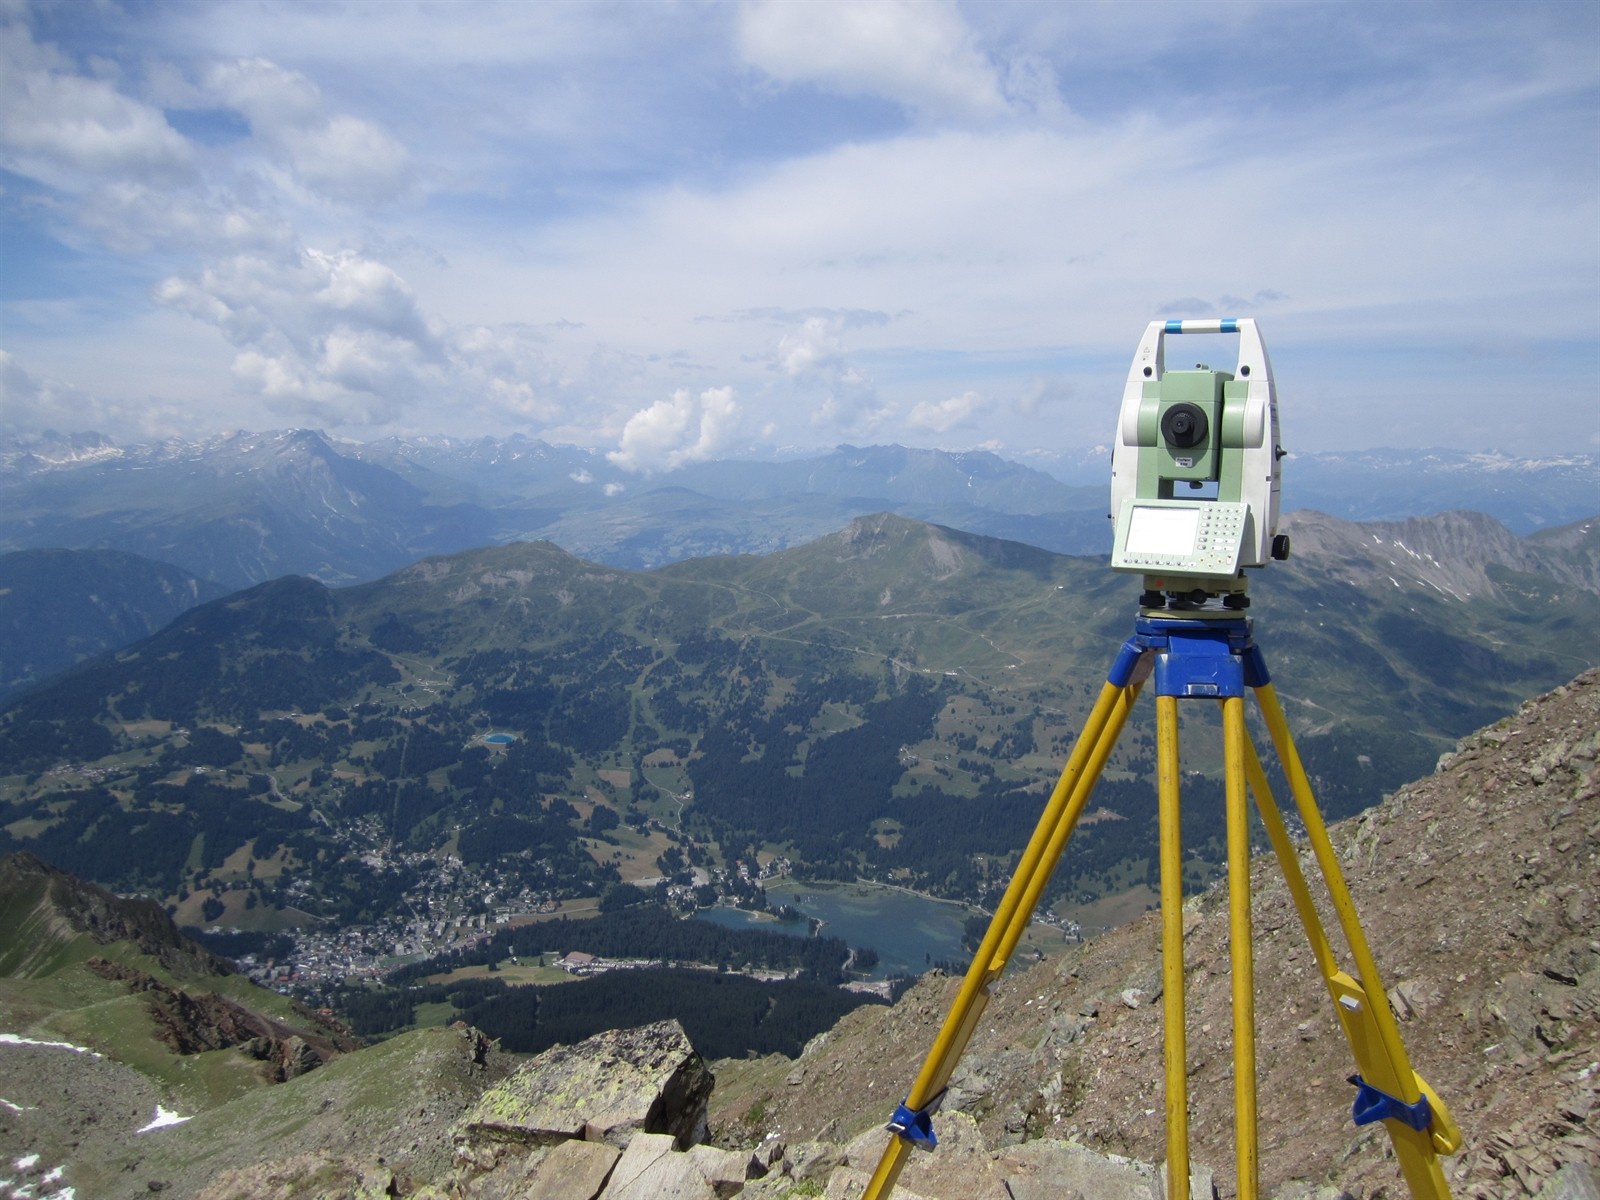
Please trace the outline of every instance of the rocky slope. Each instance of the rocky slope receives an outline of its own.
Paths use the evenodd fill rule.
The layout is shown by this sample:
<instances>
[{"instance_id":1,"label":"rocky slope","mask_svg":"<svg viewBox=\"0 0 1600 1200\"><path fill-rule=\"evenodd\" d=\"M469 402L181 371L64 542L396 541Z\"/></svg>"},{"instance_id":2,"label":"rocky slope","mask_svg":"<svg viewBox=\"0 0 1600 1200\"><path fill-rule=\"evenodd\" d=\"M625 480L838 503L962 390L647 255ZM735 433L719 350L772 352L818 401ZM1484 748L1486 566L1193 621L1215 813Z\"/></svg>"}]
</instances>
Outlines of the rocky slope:
<instances>
[{"instance_id":1,"label":"rocky slope","mask_svg":"<svg viewBox=\"0 0 1600 1200\"><path fill-rule=\"evenodd\" d=\"M1595 926L1600 907L1600 672L1591 671L1462 742L1437 772L1334 831L1334 841L1416 1068L1451 1106L1466 1139L1447 1170L1456 1197L1555 1196L1578 1173L1600 1169L1600 945ZM1159 1162L1163 1155L1160 977L1157 918L1152 914L1058 959L1003 979L955 1079L947 1108L970 1114L990 1148L1034 1138L1069 1138L1102 1152ZM1352 1061L1275 863L1264 855L1253 868L1262 1180L1268 1194L1332 1183L1360 1200L1406 1194L1378 1126L1357 1130L1350 1119ZM722 1063L713 1126L731 1144L755 1134L845 1142L886 1117L909 1084L958 985L955 979L926 979L893 1008L854 1012L796 1062ZM1232 1194L1232 1102L1226 897L1214 890L1189 901L1186 924L1193 1160L1214 1166L1222 1195Z\"/></svg>"},{"instance_id":2,"label":"rocky slope","mask_svg":"<svg viewBox=\"0 0 1600 1200\"><path fill-rule=\"evenodd\" d=\"M1564 587L1595 591L1600 584L1593 547L1600 536L1600 521L1590 520L1546 531L1532 538L1520 538L1495 519L1478 512L1458 511L1402 520L1354 523L1314 511L1302 510L1286 515L1281 526L1291 539L1294 556L1328 564L1331 576L1360 586L1390 580L1395 586L1419 584L1441 595L1462 599L1517 588L1520 577L1542 575Z\"/></svg>"},{"instance_id":3,"label":"rocky slope","mask_svg":"<svg viewBox=\"0 0 1600 1200\"><path fill-rule=\"evenodd\" d=\"M22 853L0 859L0 1164L0 1200L64 1197L63 1186L83 1196L115 1196L170 1125L196 1111L313 1071L357 1045L345 1030L234 973L230 965L180 934L159 906L150 900L120 898ZM244 1141L258 1158L265 1142Z\"/></svg>"},{"instance_id":4,"label":"rocky slope","mask_svg":"<svg viewBox=\"0 0 1600 1200\"><path fill-rule=\"evenodd\" d=\"M455 1154L448 1169L421 1181L429 1156L413 1152L396 1159L372 1155L369 1142L329 1135L341 1118L328 1121L314 1150L302 1131L293 1137L298 1152L278 1161L228 1168L225 1150L211 1160L223 1168L198 1192L198 1200L258 1200L262 1198L406 1196L416 1200L709 1200L737 1196L750 1200L857 1196L888 1135L875 1127L846 1145L812 1142L787 1144L768 1136L755 1146L719 1147L704 1142L712 1076L676 1021L599 1034L574 1047L554 1047L488 1087L463 1113L454 1098L418 1110L432 1142L446 1129ZM1096 1154L1080 1145L1045 1138L991 1152L970 1117L954 1112L946 1121L940 1155L911 1164L897 1193L901 1200L935 1197L992 1200L1150 1200L1160 1188L1157 1168ZM1210 1177L1202 1170L1195 1177L1196 1197L1212 1195ZM350 1143L367 1144L368 1153L351 1152ZM458 1114L452 1125L442 1120L453 1108Z\"/></svg>"}]
</instances>

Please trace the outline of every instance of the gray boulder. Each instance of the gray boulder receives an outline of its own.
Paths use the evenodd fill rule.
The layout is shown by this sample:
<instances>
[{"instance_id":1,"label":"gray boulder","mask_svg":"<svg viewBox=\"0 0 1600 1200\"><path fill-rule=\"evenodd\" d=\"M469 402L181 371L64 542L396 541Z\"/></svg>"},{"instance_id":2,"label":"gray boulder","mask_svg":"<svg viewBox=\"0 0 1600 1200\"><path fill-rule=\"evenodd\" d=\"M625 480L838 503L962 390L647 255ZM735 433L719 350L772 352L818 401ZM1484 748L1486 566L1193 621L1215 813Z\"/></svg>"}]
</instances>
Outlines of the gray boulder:
<instances>
[{"instance_id":1,"label":"gray boulder","mask_svg":"<svg viewBox=\"0 0 1600 1200\"><path fill-rule=\"evenodd\" d=\"M619 1154L616 1148L602 1143L574 1141L562 1143L550 1149L539 1161L520 1190L514 1193L518 1200L595 1200L604 1190L618 1162Z\"/></svg>"},{"instance_id":2,"label":"gray boulder","mask_svg":"<svg viewBox=\"0 0 1600 1200\"><path fill-rule=\"evenodd\" d=\"M486 1091L458 1129L456 1139L469 1147L497 1144L548 1145L570 1138L605 1143L625 1150L636 1132L669 1135L680 1148L706 1139L706 1112L715 1079L677 1021L670 1020L639 1028L598 1034L577 1045L552 1047L523 1066L510 1078Z\"/></svg>"},{"instance_id":3,"label":"gray boulder","mask_svg":"<svg viewBox=\"0 0 1600 1200\"><path fill-rule=\"evenodd\" d=\"M603 1200L717 1200L717 1193L691 1155L677 1152L673 1137L639 1132L633 1138L617 1164Z\"/></svg>"}]
</instances>

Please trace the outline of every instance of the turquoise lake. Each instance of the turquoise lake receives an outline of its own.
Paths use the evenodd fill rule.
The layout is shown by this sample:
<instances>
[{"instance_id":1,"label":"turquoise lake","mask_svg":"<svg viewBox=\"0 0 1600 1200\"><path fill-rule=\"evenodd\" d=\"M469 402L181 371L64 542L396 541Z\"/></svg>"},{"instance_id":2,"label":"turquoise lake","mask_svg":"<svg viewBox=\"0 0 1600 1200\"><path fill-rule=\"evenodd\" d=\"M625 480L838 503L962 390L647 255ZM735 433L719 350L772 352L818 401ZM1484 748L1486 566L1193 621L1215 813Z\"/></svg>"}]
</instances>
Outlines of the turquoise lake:
<instances>
[{"instance_id":1,"label":"turquoise lake","mask_svg":"<svg viewBox=\"0 0 1600 1200\"><path fill-rule=\"evenodd\" d=\"M785 880L766 885L767 895L774 907L788 903L809 917L824 921L821 935L839 937L851 946L876 948L881 959L870 977L879 980L898 973L918 975L939 960L966 960L961 944L964 921L972 910L958 904L933 900L882 886L835 883L798 883ZM806 922L779 922L732 908L704 909L695 917L734 928L755 928L803 936L809 931Z\"/></svg>"}]
</instances>

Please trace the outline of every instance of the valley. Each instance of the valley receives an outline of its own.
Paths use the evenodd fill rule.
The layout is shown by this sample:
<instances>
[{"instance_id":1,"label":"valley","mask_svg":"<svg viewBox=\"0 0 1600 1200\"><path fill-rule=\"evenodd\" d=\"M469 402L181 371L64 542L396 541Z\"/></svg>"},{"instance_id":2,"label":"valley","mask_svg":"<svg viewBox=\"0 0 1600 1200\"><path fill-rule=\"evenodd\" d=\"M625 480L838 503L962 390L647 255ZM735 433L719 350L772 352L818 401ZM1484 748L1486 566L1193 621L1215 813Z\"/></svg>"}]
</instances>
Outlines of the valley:
<instances>
[{"instance_id":1,"label":"valley","mask_svg":"<svg viewBox=\"0 0 1600 1200\"><path fill-rule=\"evenodd\" d=\"M761 557L706 558L638 572L585 561L543 542L429 558L375 582L337 589L289 576L192 609L152 636L100 657L13 702L0 725L0 849L26 850L118 890L154 896L184 926L245 931L256 977L306 993L477 946L529 921L658 903L683 916L715 903L765 911L774 876L795 888L862 881L985 909L1027 836L1130 617L1133 585L1084 560L880 513L809 545ZM1585 524L1519 538L1489 519L1458 514L1384 527L1296 513L1285 522L1302 551L1259 582L1257 626L1325 810L1332 818L1359 811L1428 768L1454 738L1600 656L1594 532ZM1137 710L1046 898L1050 921L1099 927L1136 915L1154 877L1151 717ZM1222 859L1213 717L1186 717L1186 884L1201 888ZM863 931L851 943L886 957Z\"/></svg>"},{"instance_id":2,"label":"valley","mask_svg":"<svg viewBox=\"0 0 1600 1200\"><path fill-rule=\"evenodd\" d=\"M135 563L64 552L25 563L30 590L0 594L0 611L27 625L19 597L114 592L119 569L158 580L148 611L186 594L175 617L78 607L74 619L109 641L52 678L18 687L0 723L0 860L12 878L0 900L19 936L0 943L0 1023L24 1040L2 1048L24 1098L66 1079L74 1124L55 1127L9 1096L0 1124L41 1156L35 1175L113 1190L149 1154L148 1186L211 1176L234 1112L269 1113L274 1147L328 1144L301 1133L303 1106L354 1103L357 1122L378 1121L391 1080L419 1069L418 1090L445 1089L442 1113L463 1112L493 1068L600 1032L679 1020L699 1053L723 1060L725 1142L772 1122L827 1138L844 1131L788 1085L828 1040L927 1009L942 976L969 955L1128 627L1137 592L1102 563L883 512L851 519L829 535L768 554L692 558L644 570L582 558L546 541L498 545L424 558L380 578L340 586L289 575L203 601L199 586ZM1600 558L1593 520L1521 534L1472 512L1362 524L1306 511L1284 519L1297 553L1257 581L1253 621L1323 808L1331 820L1364 812L1448 756L1461 737L1600 658ZM1016 970L1066 979L1156 901L1153 716L1137 708L1016 958ZM1224 859L1216 716L1203 706L1184 714L1184 887L1204 904ZM1056 1101L1023 1096L1005 1121L1132 1147ZM391 1148L421 1176L451 1170L449 1124ZM139 901L86 892L44 903L37 878L60 866ZM868 1050L869 1086L902 1087L905 1063ZM100 1130L105 1095L138 1117ZM1121 961L1110 972L1132 996L1147 977ZM184 927L219 959L155 925L160 914ZM139 914L107 929L101 914L123 903ZM146 1151L163 1128L176 1151Z\"/></svg>"},{"instance_id":3,"label":"valley","mask_svg":"<svg viewBox=\"0 0 1600 1200\"><path fill-rule=\"evenodd\" d=\"M635 1004L642 993L700 986L683 1011L712 1018L678 1034L689 1062L716 1075L701 1139L738 1167L727 1191L775 1198L860 1187L883 1145L882 1123L954 995L956 979L934 971L893 1005L870 1004L822 1018L828 1034L763 1055L716 1056L718 1025L751 1010L757 984L715 972L662 972L649 982L626 970L545 990L535 1006L563 1050L521 1061L468 1025L420 1028L359 1049L331 1044L315 1014L244 981L173 930L153 903L116 898L22 855L0 859L0 1017L6 1086L0 1121L20 1187L118 1198L157 1193L214 1198L364 1189L401 1196L514 1194L555 1150L523 1138L486 1154L467 1127L522 1069L550 1093L575 1076L558 1065L579 1039L568 1015L589 1007L620 1023L587 1051L609 1071L620 1069L614 1048L654 1026ZM1466 1141L1444 1164L1454 1195L1480 1200L1579 1196L1595 1169L1597 952L1586 920L1596 902L1597 673L1592 670L1457 743L1434 772L1331 831L1416 1066L1451 1104ZM904 1181L916 1194L938 1197L1002 1196L1039 1177L1102 1194L1155 1178L1162 1151L1160 1123L1148 1119L1161 1072L1157 923L1149 916L1039 964L1019 963L1000 983L936 1122L941 1150L915 1156ZM1259 992L1275 999L1257 1013L1262 1093L1261 1194L1277 1200L1394 1194L1396 1172L1379 1131L1349 1125L1348 1053L1272 862L1263 857L1252 881ZM1229 1017L1229 916L1224 891L1212 888L1184 904L1195 1160L1226 1196L1232 1194L1230 1060L1216 1042ZM508 992L489 972L461 964L439 985L402 980L404 1004L492 1016ZM631 905L611 917L576 922L618 946L665 930L720 936L703 922L677 922L653 905ZM586 1112L592 1079L551 1116ZM733 1003L725 1011L703 1003L708 986ZM773 950L817 942L772 934Z\"/></svg>"}]
</instances>

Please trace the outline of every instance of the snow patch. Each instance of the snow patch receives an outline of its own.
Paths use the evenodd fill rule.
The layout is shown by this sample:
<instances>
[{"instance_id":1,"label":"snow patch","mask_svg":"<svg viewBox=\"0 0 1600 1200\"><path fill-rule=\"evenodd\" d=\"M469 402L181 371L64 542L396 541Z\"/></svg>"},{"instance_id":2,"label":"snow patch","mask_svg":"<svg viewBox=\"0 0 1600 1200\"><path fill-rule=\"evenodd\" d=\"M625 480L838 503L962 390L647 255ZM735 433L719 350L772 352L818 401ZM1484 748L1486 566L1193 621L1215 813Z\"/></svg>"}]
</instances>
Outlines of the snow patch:
<instances>
[{"instance_id":1,"label":"snow patch","mask_svg":"<svg viewBox=\"0 0 1600 1200\"><path fill-rule=\"evenodd\" d=\"M148 1123L135 1132L140 1133L145 1133L156 1129L183 1123L191 1119L191 1117L181 1116L158 1105L155 1117Z\"/></svg>"},{"instance_id":2,"label":"snow patch","mask_svg":"<svg viewBox=\"0 0 1600 1200\"><path fill-rule=\"evenodd\" d=\"M64 1049L98 1058L103 1056L89 1049L65 1042L37 1040L10 1033L0 1033L0 1044L26 1045Z\"/></svg>"},{"instance_id":3,"label":"snow patch","mask_svg":"<svg viewBox=\"0 0 1600 1200\"><path fill-rule=\"evenodd\" d=\"M71 1186L56 1187L65 1176L65 1167L60 1165L39 1173L41 1157L37 1152L11 1159L11 1168L19 1174L20 1179L0 1178L0 1197L4 1200L76 1200L76 1190Z\"/></svg>"}]
</instances>

